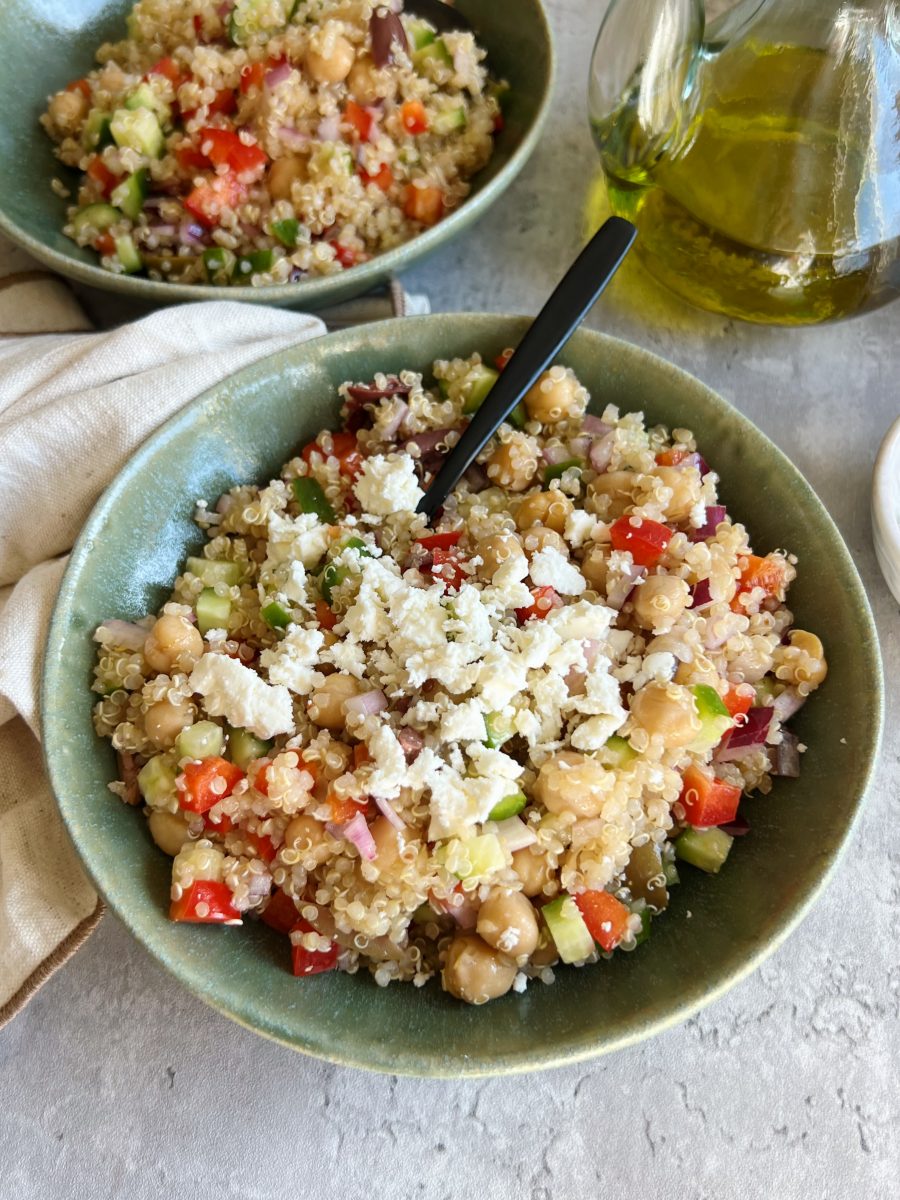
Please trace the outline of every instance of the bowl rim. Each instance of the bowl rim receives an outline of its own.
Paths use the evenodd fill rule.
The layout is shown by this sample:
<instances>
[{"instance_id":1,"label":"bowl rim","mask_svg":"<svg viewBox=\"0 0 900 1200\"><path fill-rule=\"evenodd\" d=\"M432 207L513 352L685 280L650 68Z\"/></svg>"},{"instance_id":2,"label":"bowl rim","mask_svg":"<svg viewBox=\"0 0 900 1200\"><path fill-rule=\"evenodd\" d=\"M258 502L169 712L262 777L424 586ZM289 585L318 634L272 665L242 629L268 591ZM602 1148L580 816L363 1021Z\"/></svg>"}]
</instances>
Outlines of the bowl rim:
<instances>
[{"instance_id":1,"label":"bowl rim","mask_svg":"<svg viewBox=\"0 0 900 1200\"><path fill-rule=\"evenodd\" d=\"M871 499L873 538L878 562L887 584L896 600L900 603L900 417L897 417L887 431L881 443L874 466Z\"/></svg>"},{"instance_id":2,"label":"bowl rim","mask_svg":"<svg viewBox=\"0 0 900 1200\"><path fill-rule=\"evenodd\" d=\"M23 229L0 206L0 231L34 258L67 278L102 291L162 305L225 298L237 301L316 308L361 295L384 281L395 271L406 269L464 231L486 213L516 179L535 150L543 132L554 95L558 67L556 44L543 0L532 0L547 55L547 73L534 117L509 159L491 180L467 196L461 205L438 223L368 261L332 275L265 287L231 286L226 289L209 284L184 284L153 280L140 275L116 274L91 263L83 263L49 246Z\"/></svg>"},{"instance_id":3,"label":"bowl rim","mask_svg":"<svg viewBox=\"0 0 900 1200\"><path fill-rule=\"evenodd\" d=\"M507 1053L489 1061L456 1058L451 1066L418 1053L374 1064L355 1054L331 1051L278 1034L239 1014L202 985L187 976L151 940L145 940L126 908L109 901L90 863L88 849L83 851L74 811L68 799L63 776L64 755L56 748L57 722L53 722L43 729L42 746L46 770L63 820L84 867L102 897L145 950L195 996L239 1025L293 1050L333 1064L380 1073L433 1078L486 1077L555 1068L590 1060L641 1042L684 1022L744 980L781 946L802 921L830 881L855 830L877 766L884 721L883 667L876 627L865 589L838 526L807 480L786 454L741 411L689 372L641 346L595 330L582 328L581 333L588 335L609 353L622 352L663 369L681 385L699 386L711 400L763 438L780 471L787 471L819 510L823 528L833 537L862 620L861 641L871 646L874 673L868 698L873 715L861 753L863 757L852 813L839 837L818 856L819 871L777 916L767 937L749 948L746 956L712 985L602 1045L592 1037L576 1036L565 1046L542 1053L539 1047ZM154 431L135 452L101 494L72 549L53 610L43 659L40 700L42 714L51 709L50 698L57 691L56 676L65 674L63 653L71 597L95 538L111 507L161 443L183 424L190 424L195 410L215 399L222 387L288 356L295 357L324 342L336 342L364 334L373 345L401 322L411 330L451 319L472 326L472 337L485 320L517 325L532 319L508 313L467 312L390 319L335 332L261 358L195 397Z\"/></svg>"}]
</instances>

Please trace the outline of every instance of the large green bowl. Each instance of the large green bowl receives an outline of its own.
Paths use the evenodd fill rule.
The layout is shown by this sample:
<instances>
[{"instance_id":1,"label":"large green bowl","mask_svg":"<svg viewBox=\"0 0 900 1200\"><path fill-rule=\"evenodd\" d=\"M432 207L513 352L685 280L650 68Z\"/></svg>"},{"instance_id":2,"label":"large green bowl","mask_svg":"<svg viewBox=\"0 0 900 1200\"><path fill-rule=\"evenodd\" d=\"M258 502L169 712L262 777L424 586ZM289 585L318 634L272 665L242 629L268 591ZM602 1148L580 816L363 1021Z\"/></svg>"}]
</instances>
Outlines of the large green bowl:
<instances>
[{"instance_id":1,"label":"large green bowl","mask_svg":"<svg viewBox=\"0 0 900 1200\"><path fill-rule=\"evenodd\" d=\"M64 168L52 153L52 144L37 122L49 95L92 69L96 49L104 42L125 37L125 17L132 7L132 0L0 0L3 29L3 68L0 72L0 111L6 114L0 126L0 230L54 270L92 288L126 295L145 307L222 297L221 287L158 282L138 276L117 275L100 268L95 252L80 248L62 234L67 203L50 189L51 178L60 176L75 192L77 173ZM493 74L510 82L508 111L490 163L474 178L472 193L456 212L406 243L338 275L264 288L233 287L226 294L232 299L313 310L362 293L430 253L474 223L503 194L524 165L536 145L548 109L554 72L553 45L541 0L458 0L457 9L470 20L488 54Z\"/></svg>"},{"instance_id":2,"label":"large green bowl","mask_svg":"<svg viewBox=\"0 0 900 1200\"><path fill-rule=\"evenodd\" d=\"M135 618L158 608L187 553L196 553L202 541L190 518L197 498L211 501L237 481L268 481L291 454L323 426L335 426L337 384L403 368L426 369L435 358L480 351L489 359L519 339L527 323L520 318L465 313L387 322L336 334L262 360L185 407L142 447L100 500L73 551L50 630L43 687L44 740L52 783L70 833L102 895L140 941L197 995L248 1027L322 1059L388 1072L453 1076L537 1069L598 1055L650 1035L688 1016L744 977L790 933L821 889L849 835L876 756L882 720L882 677L876 635L862 585L844 543L822 505L794 466L757 428L699 381L641 349L591 331L578 332L561 357L590 388L594 404L644 410L649 421L696 429L704 455L722 476L722 495L731 513L745 521L758 551L787 546L799 555L799 576L790 594L798 625L821 632L829 660L828 681L796 718L796 730L808 747L800 780L778 780L770 796L746 802L753 833L737 841L723 873L711 877L686 867L669 909L641 949L585 969L561 968L552 988L537 983L482 1008L469 1008L443 993L438 985L377 987L366 974L292 978L283 939L258 923L236 930L171 924L167 918L170 861L153 846L143 820L106 790L116 773L111 746L95 737L91 722L92 629L106 617Z\"/></svg>"}]
</instances>

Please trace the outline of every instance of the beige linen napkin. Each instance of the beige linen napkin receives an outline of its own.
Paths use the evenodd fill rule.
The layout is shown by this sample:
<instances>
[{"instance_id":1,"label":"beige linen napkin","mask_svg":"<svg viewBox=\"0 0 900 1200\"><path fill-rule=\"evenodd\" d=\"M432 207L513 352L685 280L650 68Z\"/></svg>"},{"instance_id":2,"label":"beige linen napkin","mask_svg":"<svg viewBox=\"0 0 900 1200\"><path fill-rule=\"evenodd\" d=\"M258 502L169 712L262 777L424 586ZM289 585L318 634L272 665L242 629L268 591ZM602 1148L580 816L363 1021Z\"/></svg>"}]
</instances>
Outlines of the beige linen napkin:
<instances>
[{"instance_id":1,"label":"beige linen napkin","mask_svg":"<svg viewBox=\"0 0 900 1200\"><path fill-rule=\"evenodd\" d=\"M0 1027L13 1016L92 931L103 908L71 845L43 771L40 750L39 678L44 643L67 552L103 488L151 432L190 399L250 362L327 331L319 317L223 300L165 309L109 332L83 332L91 327L69 288L0 240ZM371 319L404 310L406 296L395 284L392 296L357 301L352 308L333 312L336 324ZM417 297L414 308L427 311L427 301Z\"/></svg>"}]
</instances>

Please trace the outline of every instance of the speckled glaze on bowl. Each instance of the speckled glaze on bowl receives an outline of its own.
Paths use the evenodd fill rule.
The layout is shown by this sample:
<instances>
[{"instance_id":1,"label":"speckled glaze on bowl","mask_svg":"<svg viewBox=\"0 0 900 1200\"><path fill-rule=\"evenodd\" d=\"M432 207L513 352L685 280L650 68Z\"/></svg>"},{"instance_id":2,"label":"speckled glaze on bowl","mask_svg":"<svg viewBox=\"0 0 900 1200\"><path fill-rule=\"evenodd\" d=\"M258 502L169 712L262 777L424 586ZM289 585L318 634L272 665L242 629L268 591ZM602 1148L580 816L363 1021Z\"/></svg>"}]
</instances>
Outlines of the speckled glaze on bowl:
<instances>
[{"instance_id":1,"label":"speckled glaze on bowl","mask_svg":"<svg viewBox=\"0 0 900 1200\"><path fill-rule=\"evenodd\" d=\"M524 165L537 143L549 106L554 74L554 54L550 30L540 0L457 0L457 8L471 22L488 54L493 74L510 82L509 107L490 162L472 181L472 193L456 212L406 243L339 274L265 288L209 286L159 282L139 276L116 275L100 268L95 252L80 248L62 234L67 202L51 191L50 180L57 175L75 191L77 176L54 157L51 143L38 122L49 95L94 67L94 52L104 42L123 38L131 0L2 0L3 68L0 72L0 109L6 116L0 127L0 230L53 270L91 288L124 295L146 307L220 298L314 310L363 293L424 257L470 226L499 200Z\"/></svg>"},{"instance_id":2,"label":"speckled glaze on bowl","mask_svg":"<svg viewBox=\"0 0 900 1200\"><path fill-rule=\"evenodd\" d=\"M143 820L106 791L116 771L111 747L94 736L91 721L92 629L105 617L137 618L160 605L186 553L196 553L202 541L190 518L196 498L212 500L237 481L267 481L298 446L335 420L335 387L346 378L367 379L377 370L426 369L434 359L480 350L488 359L519 340L527 322L519 317L444 314L353 329L280 353L244 370L186 407L143 446L98 503L71 556L50 629L43 686L44 743L52 783L72 838L103 896L141 942L189 988L228 1016L271 1038L330 1061L394 1073L453 1076L525 1071L567 1063L622 1047L682 1020L744 977L789 934L821 889L849 835L877 753L882 719L881 665L871 613L852 560L828 514L798 471L752 424L699 381L641 349L587 330L577 332L562 356L590 389L595 409L613 401L625 410L644 409L649 421L694 428L704 455L721 476L723 500L747 525L760 552L786 544L800 556L800 574L790 596L798 624L821 632L829 659L829 679L794 724L808 750L800 780L777 780L772 795L745 803L753 832L736 843L726 868L717 878L686 868L667 915L654 924L652 939L638 950L582 970L562 968L552 988L537 984L478 1009L459 1004L432 982L422 990L395 984L380 990L367 974L292 978L284 940L257 922L236 930L176 925L167 920L170 861L153 846Z\"/></svg>"}]
</instances>

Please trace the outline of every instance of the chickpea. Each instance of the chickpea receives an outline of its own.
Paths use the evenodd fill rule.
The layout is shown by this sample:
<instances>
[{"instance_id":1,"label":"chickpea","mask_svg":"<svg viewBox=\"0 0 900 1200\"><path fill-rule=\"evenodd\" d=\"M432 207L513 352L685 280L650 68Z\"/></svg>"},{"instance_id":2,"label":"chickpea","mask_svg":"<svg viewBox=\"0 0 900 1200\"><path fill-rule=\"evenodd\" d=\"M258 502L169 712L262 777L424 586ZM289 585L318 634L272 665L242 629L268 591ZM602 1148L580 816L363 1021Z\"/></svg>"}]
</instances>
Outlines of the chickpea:
<instances>
[{"instance_id":1,"label":"chickpea","mask_svg":"<svg viewBox=\"0 0 900 1200\"><path fill-rule=\"evenodd\" d=\"M681 521L686 519L700 498L701 488L699 473L695 468L658 466L655 473L666 487L672 489L672 496L666 508L667 517L674 521Z\"/></svg>"},{"instance_id":2,"label":"chickpea","mask_svg":"<svg viewBox=\"0 0 900 1200\"><path fill-rule=\"evenodd\" d=\"M602 594L606 592L608 572L608 548L594 544L585 554L580 565L581 572L590 587Z\"/></svg>"},{"instance_id":3,"label":"chickpea","mask_svg":"<svg viewBox=\"0 0 900 1200\"><path fill-rule=\"evenodd\" d=\"M777 677L799 687L805 687L809 691L813 690L821 684L827 676L827 665L821 640L815 634L802 630L791 631L789 645L780 647L776 652L776 660L781 660L775 671Z\"/></svg>"},{"instance_id":4,"label":"chickpea","mask_svg":"<svg viewBox=\"0 0 900 1200\"><path fill-rule=\"evenodd\" d=\"M633 600L635 619L642 628L652 630L657 633L669 631L688 605L690 600L690 590L686 582L677 576L667 575L651 575L637 587Z\"/></svg>"},{"instance_id":5,"label":"chickpea","mask_svg":"<svg viewBox=\"0 0 900 1200\"><path fill-rule=\"evenodd\" d=\"M530 957L529 961L532 966L539 968L555 965L559 958L559 953L553 938L545 928L541 928L539 935L539 942L537 947Z\"/></svg>"},{"instance_id":6,"label":"chickpea","mask_svg":"<svg viewBox=\"0 0 900 1200\"><path fill-rule=\"evenodd\" d=\"M534 908L522 893L494 887L478 912L476 928L478 935L490 946L515 958L531 955L537 947L539 936L539 928Z\"/></svg>"},{"instance_id":7,"label":"chickpea","mask_svg":"<svg viewBox=\"0 0 900 1200\"><path fill-rule=\"evenodd\" d=\"M48 106L48 112L51 123L58 132L65 135L73 135L90 108L88 99L84 96L81 90L76 88L70 91L62 91L54 95Z\"/></svg>"},{"instance_id":8,"label":"chickpea","mask_svg":"<svg viewBox=\"0 0 900 1200\"><path fill-rule=\"evenodd\" d=\"M347 78L353 65L355 56L353 47L349 41L341 35L333 35L327 28L312 38L306 56L306 69L313 79L320 83L337 83Z\"/></svg>"},{"instance_id":9,"label":"chickpea","mask_svg":"<svg viewBox=\"0 0 900 1200\"><path fill-rule=\"evenodd\" d=\"M162 700L151 705L144 714L144 725L147 736L158 749L166 749L171 747L182 730L192 723L193 716L190 704L185 699L176 703L168 700Z\"/></svg>"},{"instance_id":10,"label":"chickpea","mask_svg":"<svg viewBox=\"0 0 900 1200\"><path fill-rule=\"evenodd\" d=\"M492 535L483 539L477 544L475 552L482 560L477 569L478 576L484 580L491 580L502 565L514 559L524 557L521 543L515 534L510 532Z\"/></svg>"},{"instance_id":11,"label":"chickpea","mask_svg":"<svg viewBox=\"0 0 900 1200\"><path fill-rule=\"evenodd\" d=\"M158 672L191 671L203 653L204 648L202 636L193 624L183 616L167 614L160 617L146 638L144 645L144 657L151 668Z\"/></svg>"},{"instance_id":12,"label":"chickpea","mask_svg":"<svg viewBox=\"0 0 900 1200\"><path fill-rule=\"evenodd\" d=\"M706 684L717 688L721 677L715 665L706 655L696 652L692 660L688 662L680 662L674 677L674 681L679 684L688 685Z\"/></svg>"},{"instance_id":13,"label":"chickpea","mask_svg":"<svg viewBox=\"0 0 900 1200\"><path fill-rule=\"evenodd\" d=\"M284 840L284 847L300 852L300 862L305 866L309 863L320 864L329 856L329 846L325 827L323 823L308 815L303 814L293 817L285 829Z\"/></svg>"},{"instance_id":14,"label":"chickpea","mask_svg":"<svg viewBox=\"0 0 900 1200\"><path fill-rule=\"evenodd\" d=\"M514 436L507 441L501 442L486 461L486 470L489 478L493 484L514 492L524 491L534 480L537 470L537 461L529 440Z\"/></svg>"},{"instance_id":15,"label":"chickpea","mask_svg":"<svg viewBox=\"0 0 900 1200\"><path fill-rule=\"evenodd\" d=\"M522 543L526 554L529 559L542 550L548 548L555 549L568 558L568 547L561 534L550 528L540 525L529 527L522 535Z\"/></svg>"},{"instance_id":16,"label":"chickpea","mask_svg":"<svg viewBox=\"0 0 900 1200\"><path fill-rule=\"evenodd\" d=\"M549 811L556 813L570 813L582 818L594 817L600 814L607 792L607 786L613 777L597 761L585 755L571 751L563 751L553 755L542 764L534 788L534 794Z\"/></svg>"},{"instance_id":17,"label":"chickpea","mask_svg":"<svg viewBox=\"0 0 900 1200\"><path fill-rule=\"evenodd\" d=\"M525 395L524 402L530 419L546 424L561 421L578 414L581 410L578 393L579 387L578 381L572 372L557 366L544 373Z\"/></svg>"},{"instance_id":18,"label":"chickpea","mask_svg":"<svg viewBox=\"0 0 900 1200\"><path fill-rule=\"evenodd\" d=\"M183 845L189 838L188 823L182 815L159 810L150 812L148 824L151 835L156 845L168 855L174 857L179 853Z\"/></svg>"},{"instance_id":19,"label":"chickpea","mask_svg":"<svg viewBox=\"0 0 900 1200\"><path fill-rule=\"evenodd\" d=\"M476 934L457 934L449 946L442 974L443 989L470 1004L479 1005L505 994L511 988L517 972L516 964L490 947Z\"/></svg>"},{"instance_id":20,"label":"chickpea","mask_svg":"<svg viewBox=\"0 0 900 1200\"><path fill-rule=\"evenodd\" d=\"M701 725L695 709L693 698L688 690L678 685L651 683L646 685L634 694L631 700L631 715L651 735L658 735L667 749L687 746L699 733Z\"/></svg>"},{"instance_id":21,"label":"chickpea","mask_svg":"<svg viewBox=\"0 0 900 1200\"><path fill-rule=\"evenodd\" d=\"M360 682L354 676L344 673L336 673L326 677L323 682L311 695L308 702L308 714L311 720L323 728L334 730L343 730L345 726L345 701L359 694L362 689Z\"/></svg>"},{"instance_id":22,"label":"chickpea","mask_svg":"<svg viewBox=\"0 0 900 1200\"><path fill-rule=\"evenodd\" d=\"M395 828L387 818L381 816L371 824L370 831L376 846L375 864L380 872L389 872L402 863L401 855L413 838L414 833L411 829L402 830Z\"/></svg>"},{"instance_id":23,"label":"chickpea","mask_svg":"<svg viewBox=\"0 0 900 1200\"><path fill-rule=\"evenodd\" d=\"M348 89L357 102L363 105L372 105L384 98L392 98L396 90L396 78L392 72L378 70L370 58L363 56L355 60L347 78Z\"/></svg>"},{"instance_id":24,"label":"chickpea","mask_svg":"<svg viewBox=\"0 0 900 1200\"><path fill-rule=\"evenodd\" d=\"M269 169L267 177L267 186L270 196L274 200L291 200L293 183L302 183L308 178L308 160L304 157L297 155L287 155L274 160Z\"/></svg>"},{"instance_id":25,"label":"chickpea","mask_svg":"<svg viewBox=\"0 0 900 1200\"><path fill-rule=\"evenodd\" d=\"M526 848L513 852L511 865L522 885L522 891L525 896L532 897L543 894L546 886L551 880L553 872L547 860L543 855L533 852L531 848Z\"/></svg>"},{"instance_id":26,"label":"chickpea","mask_svg":"<svg viewBox=\"0 0 900 1200\"><path fill-rule=\"evenodd\" d=\"M612 519L622 515L633 502L639 476L633 471L611 471L596 476L587 486L585 506L588 511L606 518Z\"/></svg>"},{"instance_id":27,"label":"chickpea","mask_svg":"<svg viewBox=\"0 0 900 1200\"><path fill-rule=\"evenodd\" d=\"M514 514L518 530L523 531L535 525L543 525L560 534L564 532L566 520L574 508L573 500L558 489L536 492L522 500Z\"/></svg>"}]
</instances>

